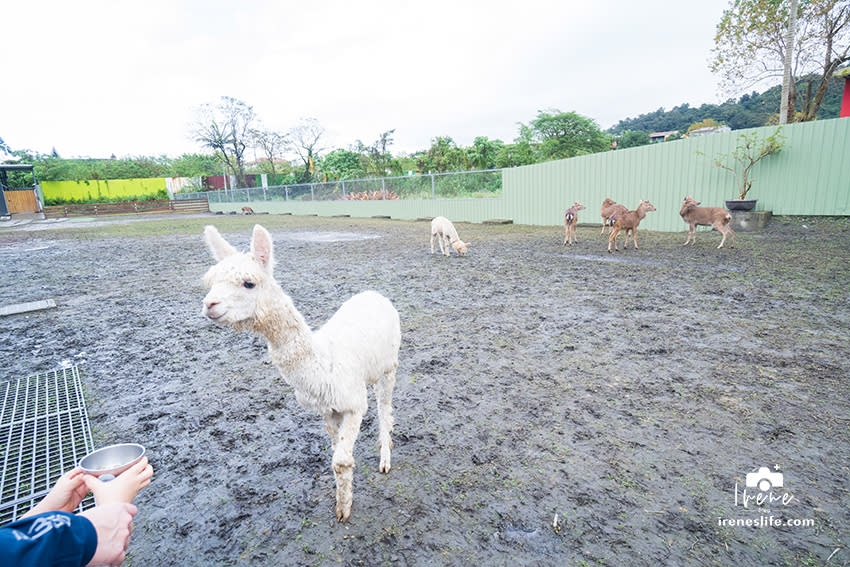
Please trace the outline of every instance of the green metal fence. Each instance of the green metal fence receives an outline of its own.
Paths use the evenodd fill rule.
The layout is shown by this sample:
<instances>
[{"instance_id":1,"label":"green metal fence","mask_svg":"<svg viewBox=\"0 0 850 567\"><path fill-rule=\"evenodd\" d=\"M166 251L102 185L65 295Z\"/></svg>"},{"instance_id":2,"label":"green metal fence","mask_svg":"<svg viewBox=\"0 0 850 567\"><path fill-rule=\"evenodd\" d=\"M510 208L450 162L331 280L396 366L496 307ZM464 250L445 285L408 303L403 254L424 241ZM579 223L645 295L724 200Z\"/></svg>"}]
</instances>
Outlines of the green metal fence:
<instances>
[{"instance_id":1,"label":"green metal fence","mask_svg":"<svg viewBox=\"0 0 850 567\"><path fill-rule=\"evenodd\" d=\"M775 132L776 126L704 136L502 170L501 175L501 198L452 198L450 193L417 190L416 197L389 201L304 200L249 202L255 210L273 213L316 214L323 216L346 214L363 217L382 215L400 219L411 219L441 215L453 220L475 222L498 218L531 225L561 225L564 210L577 200L588 208L580 214L579 223L600 223L599 208L606 196L633 209L641 199L649 199L658 210L649 214L641 226L647 230L680 231L686 227L677 213L684 196L692 196L707 206L724 206L724 200L737 197L734 175L714 165L714 157L733 152L741 135L755 131L762 138ZM754 184L749 196L758 199L757 210L769 210L778 215L850 215L850 117L783 126L784 146L780 153L766 158L753 169ZM215 211L238 211L245 202L220 203L210 196L210 208Z\"/></svg>"}]
</instances>

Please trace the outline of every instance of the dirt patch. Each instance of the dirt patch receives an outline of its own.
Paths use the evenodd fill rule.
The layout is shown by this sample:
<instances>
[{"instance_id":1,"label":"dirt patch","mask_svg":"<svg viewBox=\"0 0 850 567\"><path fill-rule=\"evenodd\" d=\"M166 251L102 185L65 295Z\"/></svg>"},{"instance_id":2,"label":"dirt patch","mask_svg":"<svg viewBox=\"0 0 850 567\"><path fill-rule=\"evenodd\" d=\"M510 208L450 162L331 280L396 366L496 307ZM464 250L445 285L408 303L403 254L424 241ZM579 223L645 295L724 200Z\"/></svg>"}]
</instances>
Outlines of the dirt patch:
<instances>
[{"instance_id":1,"label":"dirt patch","mask_svg":"<svg viewBox=\"0 0 850 567\"><path fill-rule=\"evenodd\" d=\"M696 246L683 248L685 234L638 232L639 249L609 255L598 227L578 227L579 244L564 248L562 228L457 224L462 238L473 243L466 258L430 255L427 222L268 215L258 219L210 215L127 222L66 223L26 230L0 229L0 305L55 298L58 308L0 319L0 345L5 377L14 378L76 361L83 370L96 445L135 441L147 447L156 471L153 485L141 494L128 565L516 565L823 564L848 565L850 408L847 394L850 353L850 221L776 218L762 233L738 233L735 249L714 250L720 235L700 231ZM202 241L202 225L213 222L231 242L246 249L254 221L267 226L276 241L277 278L313 327L320 326L347 297L368 288L389 296L401 314L403 338L395 401L393 470L379 474L374 400L356 446L354 505L349 524L336 524L330 447L321 419L298 407L291 390L269 362L263 339L212 325L201 317L202 275L211 263ZM741 505L747 474L764 465L783 474L788 503ZM814 521L814 526L736 527L728 521Z\"/></svg>"}]
</instances>

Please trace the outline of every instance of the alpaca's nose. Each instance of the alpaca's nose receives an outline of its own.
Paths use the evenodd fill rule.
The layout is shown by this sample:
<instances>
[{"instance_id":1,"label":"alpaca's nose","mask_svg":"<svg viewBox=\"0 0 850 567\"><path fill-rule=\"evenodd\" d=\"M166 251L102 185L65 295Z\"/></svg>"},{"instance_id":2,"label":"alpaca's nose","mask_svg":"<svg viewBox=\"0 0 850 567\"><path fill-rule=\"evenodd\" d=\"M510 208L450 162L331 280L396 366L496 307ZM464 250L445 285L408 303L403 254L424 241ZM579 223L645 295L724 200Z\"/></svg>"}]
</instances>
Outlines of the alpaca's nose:
<instances>
[{"instance_id":1,"label":"alpaca's nose","mask_svg":"<svg viewBox=\"0 0 850 567\"><path fill-rule=\"evenodd\" d=\"M205 299L204 302L205 307L209 310L213 308L221 302L218 301L209 299Z\"/></svg>"}]
</instances>

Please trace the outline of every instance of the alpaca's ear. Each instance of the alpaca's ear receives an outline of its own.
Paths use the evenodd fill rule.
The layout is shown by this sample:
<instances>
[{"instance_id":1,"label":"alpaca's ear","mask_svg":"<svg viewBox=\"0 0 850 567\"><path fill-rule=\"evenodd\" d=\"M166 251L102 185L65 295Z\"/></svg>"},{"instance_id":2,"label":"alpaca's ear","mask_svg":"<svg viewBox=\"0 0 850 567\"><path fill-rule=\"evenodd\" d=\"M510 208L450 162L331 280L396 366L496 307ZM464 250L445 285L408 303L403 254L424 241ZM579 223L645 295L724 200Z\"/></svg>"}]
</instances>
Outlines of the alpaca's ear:
<instances>
[{"instance_id":1,"label":"alpaca's ear","mask_svg":"<svg viewBox=\"0 0 850 567\"><path fill-rule=\"evenodd\" d=\"M226 257L236 253L236 249L226 242L214 226L209 225L204 228L204 240L213 257L217 261L219 261Z\"/></svg>"},{"instance_id":2,"label":"alpaca's ear","mask_svg":"<svg viewBox=\"0 0 850 567\"><path fill-rule=\"evenodd\" d=\"M258 224L254 226L250 250L252 257L270 272L272 272L274 263L273 252L273 246L271 237L268 231Z\"/></svg>"}]
</instances>

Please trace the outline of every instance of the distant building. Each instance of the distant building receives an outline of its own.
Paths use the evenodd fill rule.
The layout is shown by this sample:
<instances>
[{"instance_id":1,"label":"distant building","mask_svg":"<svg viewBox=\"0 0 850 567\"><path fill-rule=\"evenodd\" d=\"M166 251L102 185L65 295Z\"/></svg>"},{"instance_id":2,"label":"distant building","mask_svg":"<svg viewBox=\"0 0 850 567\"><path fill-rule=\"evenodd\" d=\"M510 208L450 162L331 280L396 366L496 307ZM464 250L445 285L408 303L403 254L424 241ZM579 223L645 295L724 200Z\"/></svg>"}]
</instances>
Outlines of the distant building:
<instances>
[{"instance_id":1,"label":"distant building","mask_svg":"<svg viewBox=\"0 0 850 567\"><path fill-rule=\"evenodd\" d=\"M652 142L659 142L666 141L671 136L678 133L678 131L666 131L662 132L656 132L649 134L649 136Z\"/></svg>"}]
</instances>

